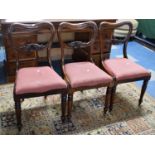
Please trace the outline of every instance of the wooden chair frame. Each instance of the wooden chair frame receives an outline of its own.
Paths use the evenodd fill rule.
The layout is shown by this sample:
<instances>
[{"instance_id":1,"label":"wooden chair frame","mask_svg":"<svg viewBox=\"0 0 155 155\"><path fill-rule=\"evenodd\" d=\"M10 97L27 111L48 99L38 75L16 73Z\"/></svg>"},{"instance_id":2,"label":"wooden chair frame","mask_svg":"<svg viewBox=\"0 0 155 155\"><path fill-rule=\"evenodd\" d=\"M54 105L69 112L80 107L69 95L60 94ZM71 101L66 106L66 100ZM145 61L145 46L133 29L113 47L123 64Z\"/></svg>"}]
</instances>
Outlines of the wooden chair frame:
<instances>
[{"instance_id":1,"label":"wooden chair frame","mask_svg":"<svg viewBox=\"0 0 155 155\"><path fill-rule=\"evenodd\" d=\"M123 43L123 56L124 58L128 58L127 53L127 48L128 42L132 33L132 27L133 27L131 22L125 21L127 22L115 23L105 22L101 22L99 28L100 46L101 56L101 60L103 61L107 59L109 59L111 50L112 43L113 44ZM147 76L145 76L140 78L136 78L128 80L125 80L117 81L115 77L113 77L114 79L114 85L112 89L111 98L110 106L109 107L109 111L112 111L114 99L115 91L116 93L116 88L118 84L132 82L136 81L143 80L143 83L140 96L139 102L139 106L141 105L143 98L145 92L147 87L148 81L149 81L151 77L151 73ZM119 29L122 26L128 26L129 28L128 35L127 33L126 37L120 40L113 37L113 33L115 29ZM107 48L104 49L103 44L103 43L105 44L106 43ZM109 36L105 35L108 34L105 32L110 31ZM104 68L103 69L108 73ZM105 50L106 49L108 50Z\"/></svg>"},{"instance_id":2,"label":"wooden chair frame","mask_svg":"<svg viewBox=\"0 0 155 155\"><path fill-rule=\"evenodd\" d=\"M107 89L105 103L104 114L107 112L110 100L112 83L111 83L108 85L97 85L94 87L91 86L74 88L71 87L69 79L64 69L64 56L65 58L64 48L80 49L85 48L90 48L90 50L88 53L88 60L91 62L93 62L92 55L93 45L95 41L98 31L98 29L97 24L91 21L87 21L89 22L78 23L72 24L74 23L63 22L59 25L58 30L58 36L61 47L61 55L62 71L64 75L64 77L68 84L68 91L69 89L68 96L68 107L67 112L68 116L67 116L69 121L70 121L73 102L73 93L76 91L82 91L87 89L98 88L107 86L108 87ZM62 32L80 32L78 31L84 32L86 31L91 32L90 39L88 42L78 41L73 41L69 43L65 43L62 38L61 36Z\"/></svg>"},{"instance_id":3,"label":"wooden chair frame","mask_svg":"<svg viewBox=\"0 0 155 155\"><path fill-rule=\"evenodd\" d=\"M53 41L53 38L55 34L55 29L52 23L46 22L39 22L41 23L31 24L27 24L15 23L11 24L9 31L9 37L12 47L14 53L15 51L16 57L16 68L18 73L19 66L21 62L25 61L29 62L28 61L34 60L38 61L39 59L38 55L38 51L45 49L46 49L47 55L47 57L46 57L50 67L52 67L50 55L51 46ZM21 120L21 100L22 102L25 98L29 98L43 96L47 97L47 95L57 94L61 94L61 104L62 114L61 118L63 122L65 118L66 105L67 91L68 91L66 87L66 89L61 89L51 90L41 93L32 93L20 94L16 94L15 87L16 89L16 83L15 81L13 94L15 105L15 109L17 121L17 125L19 130L21 130L22 125ZM50 34L49 40L45 44L41 44L36 41L36 43L32 42L33 43L26 42L22 45L16 45L15 41L13 40L17 37L19 37L22 35L27 35L31 37L31 36L41 34L43 34L46 33ZM35 59L21 60L19 57L19 52L22 52L20 51L31 52L36 52L36 57Z\"/></svg>"}]
</instances>

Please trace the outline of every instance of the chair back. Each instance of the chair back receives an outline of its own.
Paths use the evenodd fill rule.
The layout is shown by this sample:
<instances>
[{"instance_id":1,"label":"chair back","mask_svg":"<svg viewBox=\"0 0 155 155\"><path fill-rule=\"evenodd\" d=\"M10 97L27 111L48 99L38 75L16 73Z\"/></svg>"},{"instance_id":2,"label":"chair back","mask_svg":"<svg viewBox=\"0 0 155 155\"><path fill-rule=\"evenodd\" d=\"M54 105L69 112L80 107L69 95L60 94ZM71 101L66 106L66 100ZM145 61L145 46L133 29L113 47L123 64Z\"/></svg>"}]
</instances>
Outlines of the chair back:
<instances>
[{"instance_id":1,"label":"chair back","mask_svg":"<svg viewBox=\"0 0 155 155\"><path fill-rule=\"evenodd\" d=\"M119 43L123 44L123 57L126 58L127 58L127 45L129 40L132 33L132 27L133 27L131 22L125 22L115 23L105 22L101 22L99 28L100 45L101 59L102 60L108 59L110 56L111 48L113 44L119 44ZM117 28L117 30L121 30L124 27L128 27L128 32L126 36L122 38L119 38L119 39L114 36L114 34L116 30Z\"/></svg>"},{"instance_id":2,"label":"chair back","mask_svg":"<svg viewBox=\"0 0 155 155\"><path fill-rule=\"evenodd\" d=\"M92 60L91 56L92 48L97 36L98 30L96 23L92 21L87 21L89 22L76 23L72 23L64 22L60 23L59 27L58 28L58 36L61 48L61 61L63 66L64 64L65 52L65 48L70 48L74 50L74 51L81 52L81 51L85 52L88 58L88 60ZM62 33L66 32L64 33L69 33L71 32L76 33L80 32L80 33L84 32L85 33L90 32L88 33L89 37L89 40L85 41L81 40L75 40L74 38L74 41L65 42L62 37Z\"/></svg>"},{"instance_id":3,"label":"chair back","mask_svg":"<svg viewBox=\"0 0 155 155\"><path fill-rule=\"evenodd\" d=\"M24 61L36 61L38 64L39 60L38 52L44 51L45 52L46 50L46 58L50 66L51 66L51 58L50 54L53 38L55 33L55 29L52 23L46 22L38 22L40 23L33 24L29 24L15 23L11 24L10 28L9 29L9 37L12 48L15 53L16 64L16 68L18 69L21 62L22 63ZM33 52L35 56L32 58L28 58L26 59L22 58L22 55L25 54L28 56L28 55ZM41 35L46 35L46 40L42 42L43 41L38 41L39 36L43 36Z\"/></svg>"}]
</instances>

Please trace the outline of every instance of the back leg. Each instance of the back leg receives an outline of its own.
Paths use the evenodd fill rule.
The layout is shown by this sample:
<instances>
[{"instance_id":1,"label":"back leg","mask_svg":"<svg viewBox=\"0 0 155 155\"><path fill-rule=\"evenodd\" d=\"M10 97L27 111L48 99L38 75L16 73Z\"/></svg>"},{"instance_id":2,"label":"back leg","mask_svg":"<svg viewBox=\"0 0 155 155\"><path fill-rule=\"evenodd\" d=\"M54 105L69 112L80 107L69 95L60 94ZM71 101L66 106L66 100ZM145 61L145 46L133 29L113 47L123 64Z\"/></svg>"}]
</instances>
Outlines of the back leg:
<instances>
[{"instance_id":1,"label":"back leg","mask_svg":"<svg viewBox=\"0 0 155 155\"><path fill-rule=\"evenodd\" d=\"M140 96L139 102L139 106L140 106L143 100L143 97L145 93L148 83L149 79L147 79L143 81L143 83Z\"/></svg>"},{"instance_id":2,"label":"back leg","mask_svg":"<svg viewBox=\"0 0 155 155\"><path fill-rule=\"evenodd\" d=\"M61 109L62 113L61 117L62 123L64 123L66 118L66 105L67 93L62 93L61 96Z\"/></svg>"},{"instance_id":3,"label":"back leg","mask_svg":"<svg viewBox=\"0 0 155 155\"><path fill-rule=\"evenodd\" d=\"M104 116L108 110L110 102L111 92L111 87L108 87L106 93L105 103L104 112Z\"/></svg>"},{"instance_id":4,"label":"back leg","mask_svg":"<svg viewBox=\"0 0 155 155\"><path fill-rule=\"evenodd\" d=\"M113 108L113 106L115 95L117 85L116 87L116 85L112 87L111 97L110 101L109 112L111 112Z\"/></svg>"},{"instance_id":5,"label":"back leg","mask_svg":"<svg viewBox=\"0 0 155 155\"><path fill-rule=\"evenodd\" d=\"M21 119L21 107L20 98L18 101L16 98L15 103L15 109L17 122L17 126L19 131L20 131L22 126Z\"/></svg>"},{"instance_id":6,"label":"back leg","mask_svg":"<svg viewBox=\"0 0 155 155\"><path fill-rule=\"evenodd\" d=\"M71 115L73 102L73 92L70 92L68 95L68 108L67 113L68 117L67 115L68 118L68 121L72 120L71 119Z\"/></svg>"}]
</instances>

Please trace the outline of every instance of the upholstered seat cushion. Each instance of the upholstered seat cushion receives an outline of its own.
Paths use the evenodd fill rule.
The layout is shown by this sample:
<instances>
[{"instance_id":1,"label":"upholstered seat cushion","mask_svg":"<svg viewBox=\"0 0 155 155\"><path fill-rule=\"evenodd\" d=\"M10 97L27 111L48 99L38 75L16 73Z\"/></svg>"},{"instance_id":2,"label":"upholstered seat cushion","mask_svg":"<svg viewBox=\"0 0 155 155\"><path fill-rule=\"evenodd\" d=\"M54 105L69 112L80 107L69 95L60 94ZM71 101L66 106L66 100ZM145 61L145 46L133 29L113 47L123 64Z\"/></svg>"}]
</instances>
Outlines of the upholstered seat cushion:
<instances>
[{"instance_id":1,"label":"upholstered seat cushion","mask_svg":"<svg viewBox=\"0 0 155 155\"><path fill-rule=\"evenodd\" d=\"M71 85L72 88L95 86L101 84L108 84L112 81L112 77L111 77L106 73L99 68L97 66L90 62L75 62L77 63L72 63L66 64L64 68Z\"/></svg>"},{"instance_id":2,"label":"upholstered seat cushion","mask_svg":"<svg viewBox=\"0 0 155 155\"><path fill-rule=\"evenodd\" d=\"M107 72L114 77L119 81L129 79L139 78L141 77L150 76L150 74L146 69L130 60L125 58L115 58L113 59L109 59L102 62L103 65Z\"/></svg>"},{"instance_id":3,"label":"upholstered seat cushion","mask_svg":"<svg viewBox=\"0 0 155 155\"><path fill-rule=\"evenodd\" d=\"M17 71L16 82L16 90L15 88L16 94L34 93L40 93L45 92L51 90L58 89L62 89L67 87L67 85L63 79L51 68L47 66L43 67L32 67L19 69L18 73Z\"/></svg>"}]
</instances>

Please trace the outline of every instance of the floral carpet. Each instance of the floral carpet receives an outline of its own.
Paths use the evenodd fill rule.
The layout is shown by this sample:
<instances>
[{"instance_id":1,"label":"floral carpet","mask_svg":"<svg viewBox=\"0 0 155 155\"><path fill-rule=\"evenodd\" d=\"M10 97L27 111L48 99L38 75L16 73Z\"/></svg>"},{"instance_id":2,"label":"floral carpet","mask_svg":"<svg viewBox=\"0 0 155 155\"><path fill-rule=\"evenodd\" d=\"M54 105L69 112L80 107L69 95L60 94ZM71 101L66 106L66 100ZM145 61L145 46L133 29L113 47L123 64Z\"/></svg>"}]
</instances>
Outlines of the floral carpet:
<instances>
[{"instance_id":1,"label":"floral carpet","mask_svg":"<svg viewBox=\"0 0 155 155\"><path fill-rule=\"evenodd\" d=\"M145 94L143 102L141 107L138 106L138 102L140 91L135 85L134 83L130 84L123 84L118 86L114 103L113 111L105 116L103 114L104 101L105 93L105 88L96 89L88 90L81 92L76 92L74 95L74 102L71 122L62 124L60 120L61 111L60 106L60 96L58 95L49 96L46 100L42 97L26 99L22 103L22 120L23 126L21 131L19 132L16 127L16 120L14 108L14 103L12 95L13 84L1 85L0 88L0 135L17 135L15 134L23 135L57 135L61 134L66 135L94 135L98 134L105 135L121 135L144 134L146 135L151 134L155 134L155 100L146 94Z\"/></svg>"}]
</instances>

